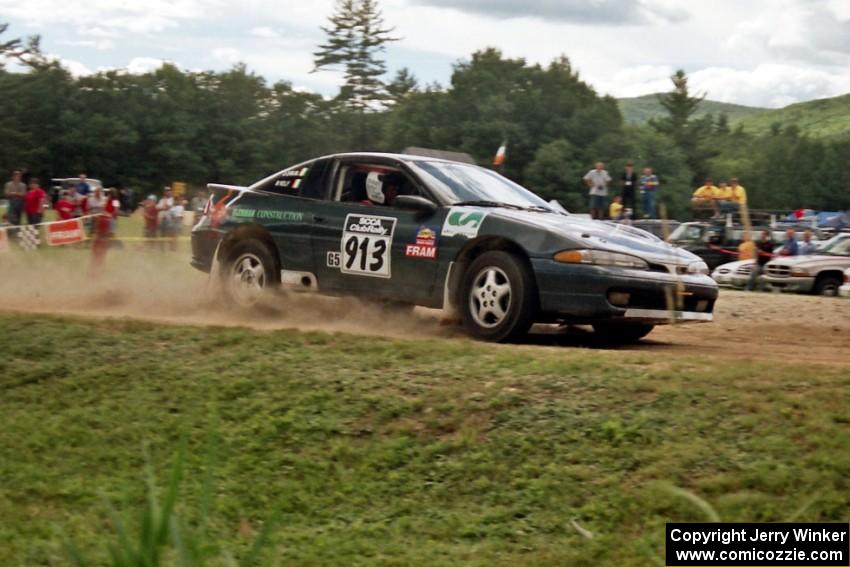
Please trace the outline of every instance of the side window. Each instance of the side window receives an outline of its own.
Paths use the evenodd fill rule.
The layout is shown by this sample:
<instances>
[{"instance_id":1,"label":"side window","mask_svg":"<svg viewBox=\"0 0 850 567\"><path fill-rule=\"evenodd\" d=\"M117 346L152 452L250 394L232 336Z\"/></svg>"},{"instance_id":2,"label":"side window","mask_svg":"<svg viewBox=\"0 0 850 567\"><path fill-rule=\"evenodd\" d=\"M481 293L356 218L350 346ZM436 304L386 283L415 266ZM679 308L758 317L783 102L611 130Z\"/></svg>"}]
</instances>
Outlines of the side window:
<instances>
[{"instance_id":1,"label":"side window","mask_svg":"<svg viewBox=\"0 0 850 567\"><path fill-rule=\"evenodd\" d=\"M400 195L421 195L420 191L407 175L398 169L382 165L362 164L352 164L341 169L338 187L337 200L344 202L357 203L365 205L392 207L394 199Z\"/></svg>"},{"instance_id":2,"label":"side window","mask_svg":"<svg viewBox=\"0 0 850 567\"><path fill-rule=\"evenodd\" d=\"M324 198L325 176L328 169L329 160L318 160L302 166L287 169L267 180L256 189L275 193L305 198L316 199Z\"/></svg>"}]
</instances>

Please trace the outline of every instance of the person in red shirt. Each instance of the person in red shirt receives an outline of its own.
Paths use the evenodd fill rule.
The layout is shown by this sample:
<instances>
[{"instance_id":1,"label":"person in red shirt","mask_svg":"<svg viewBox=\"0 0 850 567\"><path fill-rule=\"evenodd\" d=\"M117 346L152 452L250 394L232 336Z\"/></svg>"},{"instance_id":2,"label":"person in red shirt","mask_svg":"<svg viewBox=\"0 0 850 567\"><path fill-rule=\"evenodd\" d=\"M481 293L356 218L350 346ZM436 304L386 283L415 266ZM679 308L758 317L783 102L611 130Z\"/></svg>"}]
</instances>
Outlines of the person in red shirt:
<instances>
[{"instance_id":1,"label":"person in red shirt","mask_svg":"<svg viewBox=\"0 0 850 567\"><path fill-rule=\"evenodd\" d=\"M42 223L44 204L47 196L45 191L39 185L39 180L36 178L31 178L28 190L24 198L24 211L27 216L28 224L32 225Z\"/></svg>"},{"instance_id":2,"label":"person in red shirt","mask_svg":"<svg viewBox=\"0 0 850 567\"><path fill-rule=\"evenodd\" d=\"M77 207L77 206L70 198L67 191L62 191L59 199L54 206L59 220L68 220L74 218L74 213Z\"/></svg>"}]
</instances>

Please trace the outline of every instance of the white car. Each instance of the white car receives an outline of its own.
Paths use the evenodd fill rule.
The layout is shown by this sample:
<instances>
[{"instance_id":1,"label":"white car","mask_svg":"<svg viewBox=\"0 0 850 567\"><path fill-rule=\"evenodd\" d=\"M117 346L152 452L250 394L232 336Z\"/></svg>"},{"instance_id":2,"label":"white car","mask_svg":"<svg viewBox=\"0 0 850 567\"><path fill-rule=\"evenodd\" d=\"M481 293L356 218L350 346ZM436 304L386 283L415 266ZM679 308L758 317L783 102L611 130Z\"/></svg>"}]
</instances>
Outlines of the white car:
<instances>
[{"instance_id":1,"label":"white car","mask_svg":"<svg viewBox=\"0 0 850 567\"><path fill-rule=\"evenodd\" d=\"M719 286L728 287L732 286L731 278L742 264L751 263L752 260L740 260L719 265L712 271L711 276Z\"/></svg>"},{"instance_id":2,"label":"white car","mask_svg":"<svg viewBox=\"0 0 850 567\"><path fill-rule=\"evenodd\" d=\"M843 280L844 283L839 288L838 292L841 297L850 297L850 267L844 271Z\"/></svg>"}]
</instances>

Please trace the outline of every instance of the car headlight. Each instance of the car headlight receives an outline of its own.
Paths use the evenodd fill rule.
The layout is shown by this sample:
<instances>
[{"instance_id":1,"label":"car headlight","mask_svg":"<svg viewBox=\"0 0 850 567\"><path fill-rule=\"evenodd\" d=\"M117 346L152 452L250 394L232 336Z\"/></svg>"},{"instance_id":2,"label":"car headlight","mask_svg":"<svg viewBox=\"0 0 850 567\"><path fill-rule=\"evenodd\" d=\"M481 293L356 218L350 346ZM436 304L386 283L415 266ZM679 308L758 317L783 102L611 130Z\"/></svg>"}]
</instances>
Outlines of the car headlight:
<instances>
[{"instance_id":1,"label":"car headlight","mask_svg":"<svg viewBox=\"0 0 850 567\"><path fill-rule=\"evenodd\" d=\"M696 262L692 262L688 265L687 274L692 274L709 275L709 269L706 263L701 261Z\"/></svg>"},{"instance_id":2,"label":"car headlight","mask_svg":"<svg viewBox=\"0 0 850 567\"><path fill-rule=\"evenodd\" d=\"M570 250L562 251L554 255L553 259L558 262L565 263L611 266L643 270L649 270L648 263L640 258L628 254L592 249L585 249L581 250Z\"/></svg>"}]
</instances>

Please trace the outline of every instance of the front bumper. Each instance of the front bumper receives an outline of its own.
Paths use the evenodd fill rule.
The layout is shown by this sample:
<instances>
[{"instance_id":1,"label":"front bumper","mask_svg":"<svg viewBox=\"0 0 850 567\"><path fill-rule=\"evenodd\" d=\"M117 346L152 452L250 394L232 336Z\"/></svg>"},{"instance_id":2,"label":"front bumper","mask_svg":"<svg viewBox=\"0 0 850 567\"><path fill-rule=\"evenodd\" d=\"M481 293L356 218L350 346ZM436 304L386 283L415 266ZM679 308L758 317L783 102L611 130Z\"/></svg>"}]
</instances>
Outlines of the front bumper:
<instances>
[{"instance_id":1,"label":"front bumper","mask_svg":"<svg viewBox=\"0 0 850 567\"><path fill-rule=\"evenodd\" d=\"M815 277L779 277L764 275L762 280L772 289L776 289L782 291L804 293L812 291L815 281Z\"/></svg>"},{"instance_id":2,"label":"front bumper","mask_svg":"<svg viewBox=\"0 0 850 567\"><path fill-rule=\"evenodd\" d=\"M211 271L216 249L224 235L222 231L208 227L196 227L191 234L191 240L192 256L190 264L197 269L208 273Z\"/></svg>"},{"instance_id":3,"label":"front bumper","mask_svg":"<svg viewBox=\"0 0 850 567\"><path fill-rule=\"evenodd\" d=\"M549 259L531 259L537 281L541 311L549 317L576 323L591 323L605 320L618 319L655 324L663 324L678 321L713 321L713 309L718 293L717 284L707 275L676 275L659 272L646 272L621 268L559 263ZM610 300L611 292L628 294L628 301L624 304L613 304Z\"/></svg>"},{"instance_id":4,"label":"front bumper","mask_svg":"<svg viewBox=\"0 0 850 567\"><path fill-rule=\"evenodd\" d=\"M850 283L846 283L839 287L839 288L838 292L840 297L850 297Z\"/></svg>"}]
</instances>

